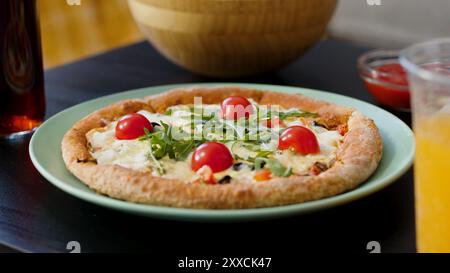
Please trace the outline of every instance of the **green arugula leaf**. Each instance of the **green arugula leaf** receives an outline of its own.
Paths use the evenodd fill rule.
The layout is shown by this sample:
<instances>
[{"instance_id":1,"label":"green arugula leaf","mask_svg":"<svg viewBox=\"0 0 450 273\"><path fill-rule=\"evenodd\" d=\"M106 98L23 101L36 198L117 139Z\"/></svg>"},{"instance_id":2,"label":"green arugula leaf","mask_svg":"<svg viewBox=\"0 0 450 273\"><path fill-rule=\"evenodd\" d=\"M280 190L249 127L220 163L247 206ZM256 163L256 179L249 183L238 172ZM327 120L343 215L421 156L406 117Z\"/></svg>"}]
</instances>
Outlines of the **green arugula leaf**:
<instances>
[{"instance_id":1,"label":"green arugula leaf","mask_svg":"<svg viewBox=\"0 0 450 273\"><path fill-rule=\"evenodd\" d=\"M179 161L181 160L185 160L189 154L193 149L195 147L195 143L192 139L192 141L183 141L173 142L172 145L172 158Z\"/></svg>"},{"instance_id":2,"label":"green arugula leaf","mask_svg":"<svg viewBox=\"0 0 450 273\"><path fill-rule=\"evenodd\" d=\"M156 167L159 174L162 175L165 173L165 170L160 161L156 158L155 153L153 148L155 143L153 143L153 135L145 128L144 130L146 138L146 140L149 140L149 144L150 150L148 154L148 158L152 161L155 167Z\"/></svg>"},{"instance_id":3,"label":"green arugula leaf","mask_svg":"<svg viewBox=\"0 0 450 273\"><path fill-rule=\"evenodd\" d=\"M258 152L255 157L256 158L260 157L261 158L265 158L272 154L273 152L274 151L262 150Z\"/></svg>"},{"instance_id":4,"label":"green arugula leaf","mask_svg":"<svg viewBox=\"0 0 450 273\"><path fill-rule=\"evenodd\" d=\"M302 111L295 109L290 109L290 110L282 112L279 112L279 117L282 121L283 120L290 117L316 117L319 115L316 113Z\"/></svg>"},{"instance_id":5,"label":"green arugula leaf","mask_svg":"<svg viewBox=\"0 0 450 273\"><path fill-rule=\"evenodd\" d=\"M162 121L160 122L162 129L154 132L150 132L146 129L145 135L138 140L144 141L148 141L151 149L151 156L148 157L152 160L157 160L161 159L166 156L170 158L178 161L185 160L186 158L196 145L200 144L203 141L196 141L192 139L174 139L172 133L172 126Z\"/></svg>"},{"instance_id":6,"label":"green arugula leaf","mask_svg":"<svg viewBox=\"0 0 450 273\"><path fill-rule=\"evenodd\" d=\"M257 126L249 128L249 124L259 124L261 119L270 118L277 114L282 119L293 117L306 117L310 116L315 117L317 113L305 112L295 109L277 112L260 109L259 107L255 106L256 112L248 119L242 119L235 121L231 121L223 119L212 112L196 111L193 106L188 109L191 113L181 117L188 118L192 121L190 125L191 132L183 131L188 137L179 137L177 128L173 128L170 124L160 121L161 127L155 127L152 132L146 131L145 135L138 139L142 141L148 141L150 146L149 159L161 175L165 173L164 168L159 160L165 157L178 161L185 160L195 147L209 140L214 140L217 135L216 141L227 142L219 137L225 132L231 133L240 145L249 151L249 155L246 159L233 151L232 145L230 149L235 159L241 161L254 165L256 169L268 168L274 176L284 177L292 175L292 169L284 166L277 160L273 158L273 150L263 150L261 145L271 140L274 134L279 134L279 132L269 128ZM207 132L213 132L207 137L202 135L201 139L194 140L192 133L195 127ZM173 115L176 109L168 108L165 115ZM206 130L212 128L216 130Z\"/></svg>"}]
</instances>

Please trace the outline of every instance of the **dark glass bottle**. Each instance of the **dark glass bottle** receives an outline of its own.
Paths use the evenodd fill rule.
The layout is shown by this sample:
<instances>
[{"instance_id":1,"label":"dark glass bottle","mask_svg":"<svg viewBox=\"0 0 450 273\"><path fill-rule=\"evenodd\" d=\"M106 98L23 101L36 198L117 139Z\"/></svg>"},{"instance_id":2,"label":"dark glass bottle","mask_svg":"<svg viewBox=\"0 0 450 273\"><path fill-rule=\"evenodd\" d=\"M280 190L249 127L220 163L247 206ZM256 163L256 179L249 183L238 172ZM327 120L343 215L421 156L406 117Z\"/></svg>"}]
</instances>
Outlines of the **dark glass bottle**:
<instances>
[{"instance_id":1,"label":"dark glass bottle","mask_svg":"<svg viewBox=\"0 0 450 273\"><path fill-rule=\"evenodd\" d=\"M31 131L35 128L43 121L45 113L45 103L43 70L39 23L36 4L36 0L0 0L0 137L13 137Z\"/></svg>"}]
</instances>

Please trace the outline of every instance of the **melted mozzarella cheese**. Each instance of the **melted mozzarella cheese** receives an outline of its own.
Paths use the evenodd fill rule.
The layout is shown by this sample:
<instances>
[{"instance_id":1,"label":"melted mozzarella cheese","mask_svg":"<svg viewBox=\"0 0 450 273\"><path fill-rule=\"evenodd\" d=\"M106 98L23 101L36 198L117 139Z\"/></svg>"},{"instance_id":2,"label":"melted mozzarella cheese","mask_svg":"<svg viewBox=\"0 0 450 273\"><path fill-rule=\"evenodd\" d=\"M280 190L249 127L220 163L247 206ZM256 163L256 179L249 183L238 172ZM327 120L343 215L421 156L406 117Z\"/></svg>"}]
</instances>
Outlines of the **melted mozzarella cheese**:
<instances>
[{"instance_id":1,"label":"melted mozzarella cheese","mask_svg":"<svg viewBox=\"0 0 450 273\"><path fill-rule=\"evenodd\" d=\"M106 165L117 165L141 171L149 171L150 167L147 158L149 147L146 142L131 140L119 140L115 138L114 127L115 123L107 127L106 130L91 130L86 136L89 143L90 143L92 156L97 160L97 164Z\"/></svg>"},{"instance_id":2,"label":"melted mozzarella cheese","mask_svg":"<svg viewBox=\"0 0 450 273\"><path fill-rule=\"evenodd\" d=\"M173 125L173 126L182 127L190 124L190 120L181 118L182 115L176 116L175 114L172 116L165 115L157 113L151 113L145 110L142 110L137 112L137 113L142 115L146 117L149 121L154 122L159 122L161 121L165 123ZM181 112L183 111L178 111L175 113Z\"/></svg>"},{"instance_id":3,"label":"melted mozzarella cheese","mask_svg":"<svg viewBox=\"0 0 450 273\"><path fill-rule=\"evenodd\" d=\"M320 153L316 154L300 155L294 153L293 151L289 150L278 151L274 157L282 164L287 167L291 167L294 174L301 175L308 174L312 165L317 162L320 162L329 166L332 161L334 160L338 146L339 141L341 138L340 134L336 131L327 131L316 135L320 146Z\"/></svg>"},{"instance_id":4,"label":"melted mozzarella cheese","mask_svg":"<svg viewBox=\"0 0 450 273\"><path fill-rule=\"evenodd\" d=\"M161 159L160 162L165 170L165 174L162 176L169 179L178 179L190 182L194 181L197 177L197 175L191 168L190 160L191 156L188 156L186 161L177 161L166 158ZM160 176L158 172L155 169L151 174L155 176Z\"/></svg>"},{"instance_id":5,"label":"melted mozzarella cheese","mask_svg":"<svg viewBox=\"0 0 450 273\"><path fill-rule=\"evenodd\" d=\"M136 140L119 140L115 138L115 127L118 122L113 122L106 127L94 129L87 133L86 137L91 148L91 154L97 160L97 164L106 165L117 165L139 171L148 172L155 176L161 176L152 162L148 157L150 150L148 142ZM299 155L289 150L278 151L274 152L274 158L278 160L283 165L287 167L291 167L294 174L301 175L308 174L311 166L316 162L320 162L329 166L336 156L336 152L340 141L343 137L336 131L329 131L322 127L314 126L309 127L317 137L320 147L320 153L307 155ZM200 177L191 169L190 159L191 153L185 161L176 161L165 157L159 161L165 170L165 172L162 176L169 179L177 179L188 182L194 181ZM177 127L190 127L190 119L185 117L191 116L190 112L180 109L173 111L172 115L164 115L143 110L137 112L153 122L164 122ZM227 175L242 182L253 182L254 171L245 165L241 170L237 171L232 168L213 175L218 180ZM230 148L242 158L254 157L256 153L250 152L246 149L239 146ZM262 145L270 150L276 150L278 140L274 140ZM288 121L287 126L298 125L305 126L303 122L299 120ZM209 111L217 111L218 106L205 108Z\"/></svg>"},{"instance_id":6,"label":"melted mozzarella cheese","mask_svg":"<svg viewBox=\"0 0 450 273\"><path fill-rule=\"evenodd\" d=\"M217 181L218 180L228 175L229 176L233 179L239 179L239 181L245 183L249 183L253 182L253 178L254 172L247 166L243 166L239 171L235 170L232 168L230 168L224 171L217 173L214 174L214 175Z\"/></svg>"}]
</instances>

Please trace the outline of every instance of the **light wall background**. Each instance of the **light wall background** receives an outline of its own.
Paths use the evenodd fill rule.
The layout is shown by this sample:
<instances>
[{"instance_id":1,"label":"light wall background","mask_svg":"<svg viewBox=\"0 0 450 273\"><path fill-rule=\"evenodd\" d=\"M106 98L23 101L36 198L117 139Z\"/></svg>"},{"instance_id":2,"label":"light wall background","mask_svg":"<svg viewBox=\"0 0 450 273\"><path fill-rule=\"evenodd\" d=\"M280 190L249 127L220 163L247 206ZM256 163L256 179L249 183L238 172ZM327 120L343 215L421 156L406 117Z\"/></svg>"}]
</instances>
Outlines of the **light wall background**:
<instances>
[{"instance_id":1,"label":"light wall background","mask_svg":"<svg viewBox=\"0 0 450 273\"><path fill-rule=\"evenodd\" d=\"M450 0L381 0L382 6L369 6L366 0L340 0L337 10L330 26L330 31L332 35L338 37L370 45L382 47L403 47L409 44L438 37L450 37Z\"/></svg>"},{"instance_id":2,"label":"light wall background","mask_svg":"<svg viewBox=\"0 0 450 273\"><path fill-rule=\"evenodd\" d=\"M138 41L142 37L129 12L126 0L81 0L81 6L68 6L66 0L37 0L40 10L41 27L44 58L44 63L47 68L55 66L97 53ZM441 36L450 36L450 0L381 0L382 6L369 6L366 0L340 0L338 7L329 29L330 36L378 47L401 47L414 42Z\"/></svg>"}]
</instances>

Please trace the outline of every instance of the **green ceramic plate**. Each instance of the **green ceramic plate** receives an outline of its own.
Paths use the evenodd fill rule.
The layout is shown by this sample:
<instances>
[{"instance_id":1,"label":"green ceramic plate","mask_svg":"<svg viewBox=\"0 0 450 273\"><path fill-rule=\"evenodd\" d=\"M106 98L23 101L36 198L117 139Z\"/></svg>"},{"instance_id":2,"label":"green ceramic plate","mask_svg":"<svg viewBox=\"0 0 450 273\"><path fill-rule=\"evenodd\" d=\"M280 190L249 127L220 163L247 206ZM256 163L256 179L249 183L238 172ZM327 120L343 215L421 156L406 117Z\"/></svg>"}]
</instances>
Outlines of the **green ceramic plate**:
<instances>
[{"instance_id":1,"label":"green ceramic plate","mask_svg":"<svg viewBox=\"0 0 450 273\"><path fill-rule=\"evenodd\" d=\"M231 221L270 218L299 214L336 206L364 197L381 189L394 181L410 168L412 163L415 149L413 134L407 125L390 113L368 103L340 95L319 91L293 87L252 84L227 84L230 85L292 93L299 93L338 104L356 108L375 120L381 132L384 145L384 152L382 160L376 172L363 184L353 191L320 200L297 204L277 207L250 209L224 210L190 209L163 207L132 203L114 199L95 193L67 171L61 157L60 145L63 135L74 123L95 110L117 101L130 98L138 98L162 92L174 88L188 85L170 85L147 88L120 93L92 100L64 110L46 121L34 134L31 140L29 149L31 158L35 166L42 175L55 186L68 193L79 198L96 204L130 213L151 217L195 221ZM209 86L228 85L226 84L204 84Z\"/></svg>"}]
</instances>

